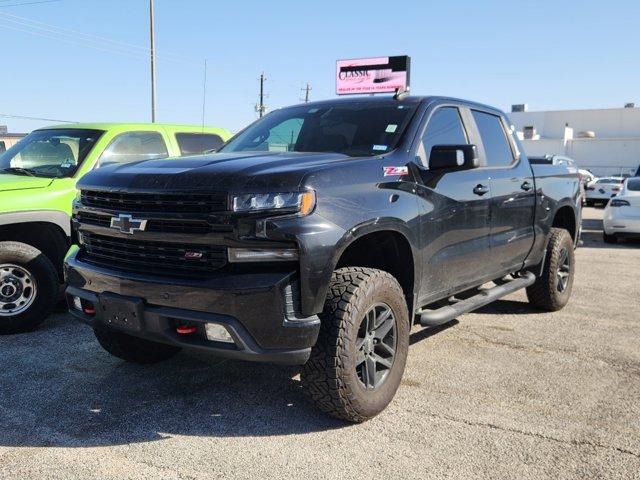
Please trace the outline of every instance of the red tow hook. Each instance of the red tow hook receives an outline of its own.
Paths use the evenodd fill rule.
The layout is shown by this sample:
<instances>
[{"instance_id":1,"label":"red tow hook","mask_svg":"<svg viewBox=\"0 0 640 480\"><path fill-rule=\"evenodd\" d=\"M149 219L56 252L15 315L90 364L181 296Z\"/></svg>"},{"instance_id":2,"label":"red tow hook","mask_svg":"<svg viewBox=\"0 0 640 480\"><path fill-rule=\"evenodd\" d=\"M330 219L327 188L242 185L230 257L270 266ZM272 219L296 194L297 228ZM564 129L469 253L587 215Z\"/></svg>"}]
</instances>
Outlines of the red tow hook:
<instances>
[{"instance_id":1,"label":"red tow hook","mask_svg":"<svg viewBox=\"0 0 640 480\"><path fill-rule=\"evenodd\" d=\"M86 306L83 308L83 312L88 315L95 315L96 311L97 310L93 307Z\"/></svg>"},{"instance_id":2,"label":"red tow hook","mask_svg":"<svg viewBox=\"0 0 640 480\"><path fill-rule=\"evenodd\" d=\"M181 325L176 328L176 332L181 335L188 335L193 334L197 332L197 327L193 326L191 326Z\"/></svg>"}]
</instances>

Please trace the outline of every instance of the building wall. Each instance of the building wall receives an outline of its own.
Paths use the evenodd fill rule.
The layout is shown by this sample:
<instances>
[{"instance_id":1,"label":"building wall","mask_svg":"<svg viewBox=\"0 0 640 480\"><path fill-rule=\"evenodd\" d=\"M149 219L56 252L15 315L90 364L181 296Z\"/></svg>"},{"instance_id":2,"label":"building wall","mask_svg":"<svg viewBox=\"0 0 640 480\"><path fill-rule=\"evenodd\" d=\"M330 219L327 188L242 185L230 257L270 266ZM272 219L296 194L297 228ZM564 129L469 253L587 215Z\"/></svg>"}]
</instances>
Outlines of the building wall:
<instances>
[{"instance_id":1,"label":"building wall","mask_svg":"<svg viewBox=\"0 0 640 480\"><path fill-rule=\"evenodd\" d=\"M616 108L612 109L599 109L529 112L512 112L509 116L517 131L522 131L525 126L534 125L540 137L562 138L566 124L573 129L576 134L582 131L594 131L597 138L605 138L640 137L640 108Z\"/></svg>"}]
</instances>

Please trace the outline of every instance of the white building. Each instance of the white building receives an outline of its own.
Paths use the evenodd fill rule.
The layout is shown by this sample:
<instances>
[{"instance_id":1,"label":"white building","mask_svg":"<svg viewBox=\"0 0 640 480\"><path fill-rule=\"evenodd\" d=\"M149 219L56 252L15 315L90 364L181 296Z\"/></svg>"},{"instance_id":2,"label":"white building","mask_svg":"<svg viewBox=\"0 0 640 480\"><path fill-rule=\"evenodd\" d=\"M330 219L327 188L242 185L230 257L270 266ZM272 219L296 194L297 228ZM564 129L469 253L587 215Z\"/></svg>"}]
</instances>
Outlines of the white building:
<instances>
[{"instance_id":1,"label":"white building","mask_svg":"<svg viewBox=\"0 0 640 480\"><path fill-rule=\"evenodd\" d=\"M609 175L634 174L640 164L640 109L630 104L624 108L568 110L529 112L525 105L514 105L510 117L528 155L563 154L576 160L580 168L585 168L600 176Z\"/></svg>"}]
</instances>

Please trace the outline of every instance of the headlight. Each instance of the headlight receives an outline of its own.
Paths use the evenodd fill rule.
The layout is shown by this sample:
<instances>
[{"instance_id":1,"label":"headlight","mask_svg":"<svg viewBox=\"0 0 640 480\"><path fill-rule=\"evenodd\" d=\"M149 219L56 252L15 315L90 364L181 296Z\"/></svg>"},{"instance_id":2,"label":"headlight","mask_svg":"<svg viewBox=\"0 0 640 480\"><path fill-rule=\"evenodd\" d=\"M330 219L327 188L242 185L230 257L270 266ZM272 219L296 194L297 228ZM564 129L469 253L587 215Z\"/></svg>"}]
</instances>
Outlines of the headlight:
<instances>
[{"instance_id":1,"label":"headlight","mask_svg":"<svg viewBox=\"0 0 640 480\"><path fill-rule=\"evenodd\" d=\"M246 194L233 197L233 208L234 212L250 212L272 210L278 210L285 211L290 210L304 216L310 214L315 206L316 199L314 190L304 192L273 193L259 194Z\"/></svg>"}]
</instances>

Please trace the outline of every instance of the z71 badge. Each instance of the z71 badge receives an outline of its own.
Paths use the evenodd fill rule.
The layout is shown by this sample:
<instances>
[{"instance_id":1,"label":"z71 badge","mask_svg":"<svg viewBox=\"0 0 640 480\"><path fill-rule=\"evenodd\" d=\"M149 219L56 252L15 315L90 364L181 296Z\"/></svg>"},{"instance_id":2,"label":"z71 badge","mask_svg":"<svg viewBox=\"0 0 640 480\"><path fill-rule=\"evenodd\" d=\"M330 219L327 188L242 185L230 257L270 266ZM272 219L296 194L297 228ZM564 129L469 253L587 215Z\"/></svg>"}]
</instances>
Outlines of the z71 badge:
<instances>
[{"instance_id":1,"label":"z71 badge","mask_svg":"<svg viewBox=\"0 0 640 480\"><path fill-rule=\"evenodd\" d=\"M384 176L404 176L408 175L408 167L406 166L385 166L387 167L383 167Z\"/></svg>"}]
</instances>

